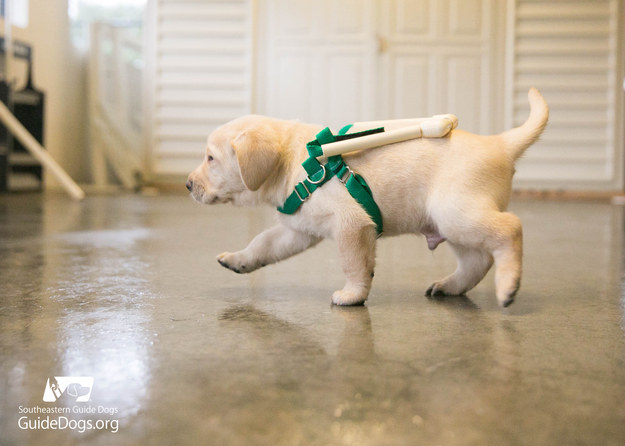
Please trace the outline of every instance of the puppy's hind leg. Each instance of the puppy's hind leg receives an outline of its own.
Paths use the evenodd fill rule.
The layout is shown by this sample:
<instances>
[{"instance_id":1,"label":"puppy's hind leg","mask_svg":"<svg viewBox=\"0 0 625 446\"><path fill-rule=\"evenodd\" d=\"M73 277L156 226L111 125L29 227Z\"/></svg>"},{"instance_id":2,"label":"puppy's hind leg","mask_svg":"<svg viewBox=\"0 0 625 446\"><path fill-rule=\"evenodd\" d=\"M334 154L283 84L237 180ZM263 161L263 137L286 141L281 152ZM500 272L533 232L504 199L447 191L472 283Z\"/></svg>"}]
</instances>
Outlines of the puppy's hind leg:
<instances>
[{"instance_id":1,"label":"puppy's hind leg","mask_svg":"<svg viewBox=\"0 0 625 446\"><path fill-rule=\"evenodd\" d=\"M336 305L362 305L367 298L371 287L375 264L376 231L374 226L367 225L358 227L344 228L339 232L337 239L343 270L346 276L346 282L344 288L333 293L332 302Z\"/></svg>"},{"instance_id":2,"label":"puppy's hind leg","mask_svg":"<svg viewBox=\"0 0 625 446\"><path fill-rule=\"evenodd\" d=\"M515 215L507 212L503 212L498 214L494 220L496 231L491 240L489 241L492 247L492 251L495 261L495 273L496 293L499 304L503 307L507 307L513 302L520 285L522 270L523 241L521 220Z\"/></svg>"},{"instance_id":3,"label":"puppy's hind leg","mask_svg":"<svg viewBox=\"0 0 625 446\"><path fill-rule=\"evenodd\" d=\"M439 223L439 228L451 243L455 243L467 247L484 250L490 253L494 259L495 269L496 294L499 305L506 307L512 303L520 285L522 269L522 227L519 218L508 212L502 212L490 209L484 210L478 214L468 215L459 213L447 221L463 221L462 225Z\"/></svg>"},{"instance_id":4,"label":"puppy's hind leg","mask_svg":"<svg viewBox=\"0 0 625 446\"><path fill-rule=\"evenodd\" d=\"M426 296L455 295L463 295L477 285L483 278L490 268L493 262L492 256L487 252L481 249L475 248L469 248L450 242L449 244L456 256L458 264L456 271L447 277L439 281L432 284L426 291Z\"/></svg>"}]
</instances>

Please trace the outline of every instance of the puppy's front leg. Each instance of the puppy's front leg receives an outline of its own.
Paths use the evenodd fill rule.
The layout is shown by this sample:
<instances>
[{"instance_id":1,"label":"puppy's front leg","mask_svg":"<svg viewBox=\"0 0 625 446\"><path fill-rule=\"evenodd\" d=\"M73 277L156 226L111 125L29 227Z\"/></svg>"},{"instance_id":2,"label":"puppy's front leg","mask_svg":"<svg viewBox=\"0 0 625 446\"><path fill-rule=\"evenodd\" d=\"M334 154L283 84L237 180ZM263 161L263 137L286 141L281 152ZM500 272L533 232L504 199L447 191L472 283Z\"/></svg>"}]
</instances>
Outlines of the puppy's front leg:
<instances>
[{"instance_id":1,"label":"puppy's front leg","mask_svg":"<svg viewBox=\"0 0 625 446\"><path fill-rule=\"evenodd\" d=\"M245 249L234 253L225 252L217 256L218 262L223 266L237 273L249 273L261 267L280 261L296 254L318 243L321 239L314 236L303 232L294 230L282 225L277 225L256 236Z\"/></svg>"},{"instance_id":2,"label":"puppy's front leg","mask_svg":"<svg viewBox=\"0 0 625 446\"><path fill-rule=\"evenodd\" d=\"M337 238L340 255L344 272L346 276L346 283L343 289L333 293L332 302L336 305L362 305L367 298L371 287L375 264L375 257L376 235L375 227L369 225L365 226L341 229Z\"/></svg>"}]
</instances>

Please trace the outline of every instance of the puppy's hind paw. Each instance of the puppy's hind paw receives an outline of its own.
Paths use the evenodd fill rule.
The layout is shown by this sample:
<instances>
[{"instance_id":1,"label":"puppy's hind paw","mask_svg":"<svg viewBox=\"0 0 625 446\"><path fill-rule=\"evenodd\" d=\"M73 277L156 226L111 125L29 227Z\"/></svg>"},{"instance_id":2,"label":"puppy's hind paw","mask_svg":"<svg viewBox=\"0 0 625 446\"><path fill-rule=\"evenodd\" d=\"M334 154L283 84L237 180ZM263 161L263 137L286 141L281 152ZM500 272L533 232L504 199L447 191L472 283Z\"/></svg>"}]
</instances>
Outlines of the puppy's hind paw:
<instances>
[{"instance_id":1,"label":"puppy's hind paw","mask_svg":"<svg viewBox=\"0 0 625 446\"><path fill-rule=\"evenodd\" d=\"M502 308L506 308L510 306L515 301L515 297L518 290L519 289L517 289L509 295L503 297L502 299L498 299L499 303L499 304Z\"/></svg>"},{"instance_id":2,"label":"puppy's hind paw","mask_svg":"<svg viewBox=\"0 0 625 446\"><path fill-rule=\"evenodd\" d=\"M461 296L465 295L465 289L459 289L448 281L439 281L441 282L436 282L431 285L428 288L425 293L426 296L432 298L446 296Z\"/></svg>"},{"instance_id":3,"label":"puppy's hind paw","mask_svg":"<svg viewBox=\"0 0 625 446\"><path fill-rule=\"evenodd\" d=\"M513 303L514 303L514 296L512 296L510 297L501 303L501 305L504 309L505 308L509 306Z\"/></svg>"},{"instance_id":4,"label":"puppy's hind paw","mask_svg":"<svg viewBox=\"0 0 625 446\"><path fill-rule=\"evenodd\" d=\"M506 308L510 306L514 301L520 286L520 280L516 280L509 289L504 292L497 292L497 298L498 302L501 308Z\"/></svg>"},{"instance_id":5,"label":"puppy's hind paw","mask_svg":"<svg viewBox=\"0 0 625 446\"><path fill-rule=\"evenodd\" d=\"M443 289L442 285L438 282L436 282L431 285L428 288L425 292L425 296L430 297L444 296L447 295Z\"/></svg>"}]
</instances>

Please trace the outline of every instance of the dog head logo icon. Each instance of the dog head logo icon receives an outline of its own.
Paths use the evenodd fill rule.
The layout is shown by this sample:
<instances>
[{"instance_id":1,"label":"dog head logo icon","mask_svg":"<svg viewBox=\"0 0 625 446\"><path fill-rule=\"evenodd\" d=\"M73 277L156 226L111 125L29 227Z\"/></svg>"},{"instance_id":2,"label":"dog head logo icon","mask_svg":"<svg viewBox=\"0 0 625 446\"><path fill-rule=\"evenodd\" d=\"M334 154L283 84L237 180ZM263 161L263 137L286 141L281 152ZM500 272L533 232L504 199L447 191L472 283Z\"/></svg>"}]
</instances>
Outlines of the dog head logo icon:
<instances>
[{"instance_id":1,"label":"dog head logo icon","mask_svg":"<svg viewBox=\"0 0 625 446\"><path fill-rule=\"evenodd\" d=\"M87 402L90 400L94 379L93 377L74 377L54 376L47 379L43 397L43 402L65 402L69 403L82 402Z\"/></svg>"}]
</instances>

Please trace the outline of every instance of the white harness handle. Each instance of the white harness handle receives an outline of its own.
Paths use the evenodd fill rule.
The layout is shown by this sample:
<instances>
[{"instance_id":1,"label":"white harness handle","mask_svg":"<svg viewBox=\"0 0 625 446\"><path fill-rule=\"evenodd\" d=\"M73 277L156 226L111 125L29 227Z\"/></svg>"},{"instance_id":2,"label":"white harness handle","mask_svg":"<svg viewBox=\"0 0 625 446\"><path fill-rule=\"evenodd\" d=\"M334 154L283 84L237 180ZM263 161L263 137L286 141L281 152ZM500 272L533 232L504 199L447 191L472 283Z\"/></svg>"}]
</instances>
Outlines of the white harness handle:
<instances>
[{"instance_id":1,"label":"white harness handle","mask_svg":"<svg viewBox=\"0 0 625 446\"><path fill-rule=\"evenodd\" d=\"M435 115L430 118L409 119L382 121L358 122L353 125L360 128L375 127L382 127L386 125L403 126L393 130L355 138L330 143L321 145L323 156L328 157L355 151L364 150L413 139L424 137L433 138L444 137L459 124L456 116L451 114L445 114L443 115Z\"/></svg>"}]
</instances>

